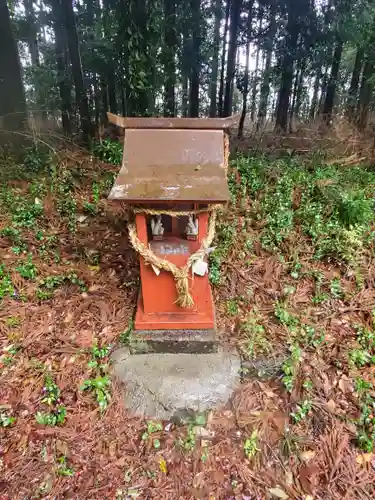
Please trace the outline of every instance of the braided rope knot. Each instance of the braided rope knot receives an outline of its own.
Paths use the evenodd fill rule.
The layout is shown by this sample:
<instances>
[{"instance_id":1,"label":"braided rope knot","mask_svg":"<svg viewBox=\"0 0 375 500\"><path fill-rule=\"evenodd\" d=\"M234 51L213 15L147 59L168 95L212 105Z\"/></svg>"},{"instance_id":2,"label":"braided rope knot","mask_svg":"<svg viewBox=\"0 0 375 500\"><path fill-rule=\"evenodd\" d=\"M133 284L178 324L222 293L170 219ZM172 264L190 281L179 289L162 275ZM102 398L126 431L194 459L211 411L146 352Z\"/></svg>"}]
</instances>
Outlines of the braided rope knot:
<instances>
[{"instance_id":1,"label":"braided rope knot","mask_svg":"<svg viewBox=\"0 0 375 500\"><path fill-rule=\"evenodd\" d=\"M195 304L189 288L190 270L195 261L203 260L215 236L216 212L216 206L206 210L211 212L208 224L208 229L207 236L202 240L201 247L193 254L189 258L184 266L179 267L165 259L158 257L151 249L138 239L136 228L134 224L129 224L129 238L133 247L143 258L146 263L155 267L160 270L164 270L170 272L174 277L177 294L177 298L176 303L182 308L192 308ZM154 211L153 209L152 214L161 213L170 215L168 211ZM137 208L135 213L140 213L141 209ZM151 211L145 208L144 213L148 213ZM186 212L181 212L181 215L186 215Z\"/></svg>"}]
</instances>

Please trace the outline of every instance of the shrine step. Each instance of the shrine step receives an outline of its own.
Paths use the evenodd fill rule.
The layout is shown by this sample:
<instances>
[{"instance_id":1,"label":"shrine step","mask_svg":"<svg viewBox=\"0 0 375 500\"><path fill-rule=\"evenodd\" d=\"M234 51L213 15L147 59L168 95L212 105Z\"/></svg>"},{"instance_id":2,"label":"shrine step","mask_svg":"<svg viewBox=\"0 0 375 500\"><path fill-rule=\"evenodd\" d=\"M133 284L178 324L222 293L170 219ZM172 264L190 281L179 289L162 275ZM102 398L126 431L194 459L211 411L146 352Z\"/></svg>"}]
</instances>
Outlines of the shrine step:
<instances>
[{"instance_id":1,"label":"shrine step","mask_svg":"<svg viewBox=\"0 0 375 500\"><path fill-rule=\"evenodd\" d=\"M237 352L220 348L217 353L205 354L163 354L157 353L132 355L128 349L123 348L114 352L112 356L114 376L124 383L124 391L125 405L131 413L142 417L168 420L199 413L223 406L227 403L233 392L240 385L240 374L241 362Z\"/></svg>"},{"instance_id":2,"label":"shrine step","mask_svg":"<svg viewBox=\"0 0 375 500\"><path fill-rule=\"evenodd\" d=\"M130 347L132 354L157 353L176 353L201 354L216 353L218 350L218 342L216 339L216 333L214 329L200 330L137 330L133 331Z\"/></svg>"}]
</instances>

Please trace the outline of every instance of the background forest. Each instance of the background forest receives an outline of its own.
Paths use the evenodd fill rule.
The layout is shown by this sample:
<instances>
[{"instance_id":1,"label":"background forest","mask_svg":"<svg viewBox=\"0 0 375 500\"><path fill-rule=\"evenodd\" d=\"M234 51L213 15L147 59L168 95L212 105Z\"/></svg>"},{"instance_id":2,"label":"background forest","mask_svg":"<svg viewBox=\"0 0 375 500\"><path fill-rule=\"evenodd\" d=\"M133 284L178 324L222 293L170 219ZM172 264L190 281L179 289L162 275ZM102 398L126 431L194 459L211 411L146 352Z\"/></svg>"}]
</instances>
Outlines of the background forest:
<instances>
[{"instance_id":1,"label":"background forest","mask_svg":"<svg viewBox=\"0 0 375 500\"><path fill-rule=\"evenodd\" d=\"M375 0L76 0L0 0L0 115L5 129L19 128L27 110L38 123L47 121L49 128L61 127L66 134L75 134L79 129L86 138L106 122L106 110L123 115L206 116L225 116L235 112L243 112L239 133L241 136L245 114L249 115L254 130L259 130L269 120L279 129L285 131L292 129L294 123L311 121L319 115L328 125L334 113L345 115L361 129L366 127L373 104L375 15Z\"/></svg>"}]
</instances>

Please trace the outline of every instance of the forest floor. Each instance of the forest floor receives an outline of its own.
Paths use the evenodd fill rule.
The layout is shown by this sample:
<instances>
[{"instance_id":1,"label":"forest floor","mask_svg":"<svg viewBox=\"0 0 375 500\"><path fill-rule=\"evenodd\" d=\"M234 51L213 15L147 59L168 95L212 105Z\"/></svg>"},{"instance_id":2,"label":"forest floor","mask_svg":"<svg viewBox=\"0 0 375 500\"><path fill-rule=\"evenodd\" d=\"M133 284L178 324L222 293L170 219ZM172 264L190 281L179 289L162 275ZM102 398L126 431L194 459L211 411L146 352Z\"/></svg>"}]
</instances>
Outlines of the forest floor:
<instances>
[{"instance_id":1,"label":"forest floor","mask_svg":"<svg viewBox=\"0 0 375 500\"><path fill-rule=\"evenodd\" d=\"M179 426L168 422L146 422L130 416L123 407L121 390L110 378L110 354L117 346L128 344L139 282L137 256L129 246L126 226L128 212L105 200L117 169L82 152L71 150L49 154L33 147L18 164L4 155L1 160L2 180L0 195L0 368L0 499L66 498L83 499L273 499L374 499L375 469L375 253L374 198L375 172L363 167L329 165L316 155L268 160L263 155L234 157L229 174L232 202L219 217L215 252L211 256L210 269L222 342L236 346L246 359L285 356L281 371L272 380L260 377L243 383L228 407ZM108 144L98 149L104 159L117 162L122 152Z\"/></svg>"}]
</instances>

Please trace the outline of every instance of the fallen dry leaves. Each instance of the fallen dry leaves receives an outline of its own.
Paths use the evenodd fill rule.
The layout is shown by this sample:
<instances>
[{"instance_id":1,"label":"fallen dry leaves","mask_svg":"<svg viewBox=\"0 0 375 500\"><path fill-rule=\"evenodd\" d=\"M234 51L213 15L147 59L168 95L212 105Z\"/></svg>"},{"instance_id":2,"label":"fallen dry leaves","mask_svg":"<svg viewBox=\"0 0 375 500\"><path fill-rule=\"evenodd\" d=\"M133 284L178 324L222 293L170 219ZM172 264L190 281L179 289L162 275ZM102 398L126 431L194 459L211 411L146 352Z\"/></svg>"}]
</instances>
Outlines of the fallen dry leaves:
<instances>
[{"instance_id":1,"label":"fallen dry leaves","mask_svg":"<svg viewBox=\"0 0 375 500\"><path fill-rule=\"evenodd\" d=\"M256 500L266 498L318 500L359 500L373 498L374 458L372 454L359 454L352 443L356 428L350 422L340 423L343 416L349 417L355 413L353 380L348 371L337 371L337 362L343 363L346 341L353 334L344 315L352 315L358 322L366 320L366 308L375 303L373 290L354 296L344 311L310 307L313 285L309 278L299 282L291 301L294 312L313 324L319 324L325 329L327 344L305 352L302 372L314 382L312 417L298 425L292 425L290 414L303 391L301 382L292 398L283 388L280 379L245 382L234 395L228 407L210 414L206 428L200 428L196 446L187 453L178 444L187 439L188 429L167 424L159 435L160 449L155 449L141 440L146 423L129 415L122 403L122 388L113 385L111 403L102 416L91 396L79 390L80 384L88 375L89 349L96 340L100 345L117 344L120 333L125 330L134 310L138 284L137 258L129 246L126 231L127 214L121 207L102 201L101 215L81 217L76 235L72 236L55 215L53 199L45 200L50 216L50 227L57 227L62 263L50 264L34 256L40 276L59 274L73 270L87 285L87 292L82 292L76 287L67 285L56 291L54 298L46 302L35 300L31 284L17 276L17 285L29 297L27 302L4 299L0 309L0 344L2 348L16 342L21 348L11 364L2 366L0 377L0 409L10 411L17 419L16 424L0 429L0 500L34 498L114 499L131 498ZM242 332L222 306L231 295L248 293L243 313L247 314L255 308L261 317L274 352L286 353L286 330L275 320L274 308L287 286L295 285L280 260L265 253L255 244L256 257L244 267L235 244L223 269L228 282L215 290L221 339L226 343L237 344ZM35 415L39 408L46 366L52 371L67 410L66 423L59 427L47 427L36 424ZM250 460L245 457L244 444L255 428L258 432L258 453ZM18 258L8 252L9 243L1 238L0 258L10 264ZM60 475L59 459L64 456L74 475ZM86 159L74 154L70 161L83 166ZM100 264L91 262L92 251L101 254ZM11 317L21 318L16 326L11 327L6 321ZM36 246L35 238L30 232L28 244ZM86 196L83 187L78 194L83 200ZM296 192L295 203L300 203Z\"/></svg>"}]
</instances>

